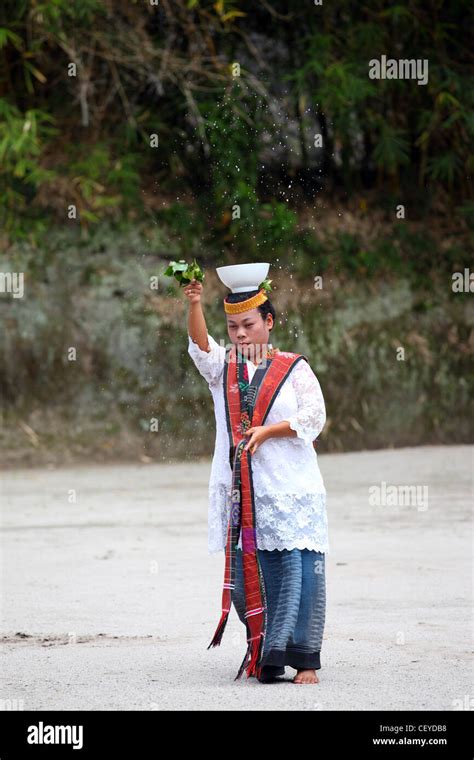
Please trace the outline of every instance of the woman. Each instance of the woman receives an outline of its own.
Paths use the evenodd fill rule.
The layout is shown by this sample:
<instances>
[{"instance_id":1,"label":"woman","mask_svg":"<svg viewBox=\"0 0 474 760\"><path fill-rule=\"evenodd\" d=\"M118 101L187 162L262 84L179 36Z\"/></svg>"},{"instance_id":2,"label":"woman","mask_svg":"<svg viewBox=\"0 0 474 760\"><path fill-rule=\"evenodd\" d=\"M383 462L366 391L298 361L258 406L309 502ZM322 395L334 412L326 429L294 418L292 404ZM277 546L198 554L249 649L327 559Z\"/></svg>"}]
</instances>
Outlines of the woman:
<instances>
[{"instance_id":1,"label":"woman","mask_svg":"<svg viewBox=\"0 0 474 760\"><path fill-rule=\"evenodd\" d=\"M269 682L284 674L286 664L298 670L293 683L319 683L316 670L321 668L320 655L325 619L325 554L329 552L325 489L313 443L325 424L326 414L321 388L305 357L280 351L268 342L275 321L275 309L264 292L256 289L228 294L224 302L231 349L218 344L208 332L201 304L202 284L194 280L183 290L189 301L188 325L189 353L213 395L217 430L209 489L209 552L226 550L226 580L224 584L223 615L211 645L218 644L227 620L231 600L247 630L249 648L238 674L238 678L248 658L252 658L247 675L256 675L261 683ZM236 390L246 403L250 403L243 392L254 390L252 404L265 394L271 373L266 365L277 366L277 357L282 363L281 382L276 384L270 407L261 416L263 424L253 424L252 412L249 429L239 428L245 441L237 456L239 434L233 438L225 383L230 387L230 407ZM248 528L241 526L245 495L242 485L238 501L239 519L233 528L233 494L236 490L236 471L251 458L250 472L239 473L241 477L249 476L252 509L247 507ZM251 590L262 593L263 627L258 627L260 607L249 609ZM238 373L238 389L229 379L231 353ZM251 566L252 548L258 559L257 568ZM258 651L252 648L258 636L251 633L261 634ZM249 543L249 536L256 535L256 544ZM249 585L258 576L261 584ZM252 386L258 375L258 389Z\"/></svg>"}]
</instances>

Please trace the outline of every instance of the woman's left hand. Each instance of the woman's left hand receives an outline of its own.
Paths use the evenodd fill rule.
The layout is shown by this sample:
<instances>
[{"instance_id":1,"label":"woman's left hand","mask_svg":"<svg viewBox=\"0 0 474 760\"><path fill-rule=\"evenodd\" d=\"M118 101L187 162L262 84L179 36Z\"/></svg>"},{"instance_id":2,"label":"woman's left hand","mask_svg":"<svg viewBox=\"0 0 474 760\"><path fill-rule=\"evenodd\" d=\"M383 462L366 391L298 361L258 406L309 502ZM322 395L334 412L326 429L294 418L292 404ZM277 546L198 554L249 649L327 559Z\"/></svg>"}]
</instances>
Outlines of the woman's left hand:
<instances>
[{"instance_id":1,"label":"woman's left hand","mask_svg":"<svg viewBox=\"0 0 474 760\"><path fill-rule=\"evenodd\" d=\"M250 449L250 453L254 454L260 444L264 442L269 436L268 431L268 427L262 426L257 426L249 428L243 435L250 436L250 437L244 449Z\"/></svg>"}]
</instances>

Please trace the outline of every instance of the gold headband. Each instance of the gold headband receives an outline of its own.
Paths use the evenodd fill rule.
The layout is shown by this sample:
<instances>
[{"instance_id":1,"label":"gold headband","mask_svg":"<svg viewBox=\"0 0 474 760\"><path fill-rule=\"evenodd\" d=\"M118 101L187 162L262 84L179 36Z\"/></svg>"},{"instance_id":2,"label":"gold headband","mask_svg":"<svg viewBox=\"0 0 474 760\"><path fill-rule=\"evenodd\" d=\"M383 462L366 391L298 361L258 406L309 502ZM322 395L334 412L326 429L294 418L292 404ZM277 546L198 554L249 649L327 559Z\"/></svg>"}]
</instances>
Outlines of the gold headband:
<instances>
[{"instance_id":1,"label":"gold headband","mask_svg":"<svg viewBox=\"0 0 474 760\"><path fill-rule=\"evenodd\" d=\"M228 303L224 298L224 309L227 314L234 314L241 313L255 308L262 304L265 301L269 299L265 294L264 289L261 289L258 293L242 302L234 303Z\"/></svg>"}]
</instances>

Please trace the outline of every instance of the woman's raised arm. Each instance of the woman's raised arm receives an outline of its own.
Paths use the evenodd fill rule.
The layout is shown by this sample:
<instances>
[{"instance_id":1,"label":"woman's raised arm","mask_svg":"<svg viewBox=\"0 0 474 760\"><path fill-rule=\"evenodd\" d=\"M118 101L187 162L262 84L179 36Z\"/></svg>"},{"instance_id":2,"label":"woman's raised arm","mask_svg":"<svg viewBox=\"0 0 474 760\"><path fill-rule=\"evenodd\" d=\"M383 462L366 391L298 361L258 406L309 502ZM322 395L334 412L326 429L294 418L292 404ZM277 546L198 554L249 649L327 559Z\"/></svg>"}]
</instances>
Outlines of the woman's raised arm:
<instances>
[{"instance_id":1,"label":"woman's raised arm","mask_svg":"<svg viewBox=\"0 0 474 760\"><path fill-rule=\"evenodd\" d=\"M210 348L208 340L208 332L201 302L201 296L203 284L193 279L190 284L183 289L189 303L188 318L188 333L191 338L199 347L203 351L210 352Z\"/></svg>"}]
</instances>

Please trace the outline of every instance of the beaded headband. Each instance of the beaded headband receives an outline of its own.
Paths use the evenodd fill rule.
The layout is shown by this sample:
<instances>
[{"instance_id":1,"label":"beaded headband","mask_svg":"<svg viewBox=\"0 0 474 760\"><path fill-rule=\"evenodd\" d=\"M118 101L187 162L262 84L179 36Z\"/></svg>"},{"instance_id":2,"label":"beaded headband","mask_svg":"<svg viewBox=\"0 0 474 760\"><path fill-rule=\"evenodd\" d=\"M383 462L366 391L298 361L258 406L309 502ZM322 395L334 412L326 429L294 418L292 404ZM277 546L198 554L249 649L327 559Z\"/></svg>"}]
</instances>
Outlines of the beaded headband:
<instances>
[{"instance_id":1,"label":"beaded headband","mask_svg":"<svg viewBox=\"0 0 474 760\"><path fill-rule=\"evenodd\" d=\"M268 299L263 288L254 295L244 301L236 303L229 303L224 298L224 309L227 314L235 314L245 312L245 311L254 309L263 303Z\"/></svg>"}]
</instances>

